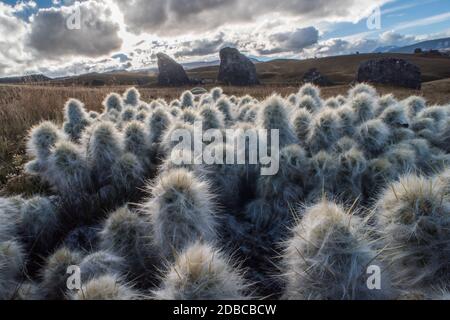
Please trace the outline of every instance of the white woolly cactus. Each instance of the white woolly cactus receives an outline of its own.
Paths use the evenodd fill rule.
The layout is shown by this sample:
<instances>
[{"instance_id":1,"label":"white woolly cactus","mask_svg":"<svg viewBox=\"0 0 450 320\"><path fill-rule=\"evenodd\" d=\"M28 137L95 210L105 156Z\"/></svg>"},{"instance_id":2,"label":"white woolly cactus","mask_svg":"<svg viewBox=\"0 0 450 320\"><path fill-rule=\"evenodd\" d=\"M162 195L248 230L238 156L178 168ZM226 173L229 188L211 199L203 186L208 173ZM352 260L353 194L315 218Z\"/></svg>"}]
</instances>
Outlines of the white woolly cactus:
<instances>
[{"instance_id":1,"label":"white woolly cactus","mask_svg":"<svg viewBox=\"0 0 450 320\"><path fill-rule=\"evenodd\" d=\"M213 88L210 92L210 94L214 102L216 102L222 97L223 93L223 89L219 87L215 87L217 88Z\"/></svg>"},{"instance_id":2,"label":"white woolly cactus","mask_svg":"<svg viewBox=\"0 0 450 320\"><path fill-rule=\"evenodd\" d=\"M111 168L123 152L123 138L113 124L106 122L101 122L94 126L91 134L85 137L85 140L87 144L87 159L89 166L96 177L99 184L102 185L108 182L111 177Z\"/></svg>"},{"instance_id":3,"label":"white woolly cactus","mask_svg":"<svg viewBox=\"0 0 450 320\"><path fill-rule=\"evenodd\" d=\"M362 185L363 179L363 175L367 167L367 161L363 153L358 149L359 148L354 147L347 151L346 151L339 156L339 165L336 184L342 190L338 196L343 197L346 199L351 199L354 201L357 199L361 198L363 191Z\"/></svg>"},{"instance_id":4,"label":"white woolly cactus","mask_svg":"<svg viewBox=\"0 0 450 320\"><path fill-rule=\"evenodd\" d=\"M96 300L94 301L103 300L111 301L116 300L140 300L145 297L137 291L130 285L125 283L119 278L115 275L108 274L91 280L82 286L82 289L71 295L71 300Z\"/></svg>"},{"instance_id":5,"label":"white woolly cactus","mask_svg":"<svg viewBox=\"0 0 450 320\"><path fill-rule=\"evenodd\" d=\"M154 283L155 277L155 270L160 266L160 256L154 244L152 234L151 224L144 218L124 207L111 214L104 224L103 229L100 234L100 248L105 251L113 253L124 259L131 280L137 279L145 285Z\"/></svg>"},{"instance_id":6,"label":"white woolly cactus","mask_svg":"<svg viewBox=\"0 0 450 320\"><path fill-rule=\"evenodd\" d=\"M389 142L391 131L389 127L382 121L378 119L374 119L369 121L362 124L357 128L356 137L359 143L364 150L370 155L375 156L383 151Z\"/></svg>"},{"instance_id":7,"label":"white woolly cactus","mask_svg":"<svg viewBox=\"0 0 450 320\"><path fill-rule=\"evenodd\" d=\"M216 129L222 129L224 126L224 117L222 113L215 107L211 105L205 105L199 108L199 114L202 120L203 130Z\"/></svg>"},{"instance_id":8,"label":"white woolly cactus","mask_svg":"<svg viewBox=\"0 0 450 320\"><path fill-rule=\"evenodd\" d=\"M190 109L185 109L179 116L179 120L180 120L186 123L193 125L195 122L200 120L200 118L195 111L194 111Z\"/></svg>"},{"instance_id":9,"label":"white woolly cactus","mask_svg":"<svg viewBox=\"0 0 450 320\"><path fill-rule=\"evenodd\" d=\"M406 115L404 108L400 105L394 105L385 109L383 113L380 115L380 119L384 121L387 125L393 128L409 127L409 121Z\"/></svg>"},{"instance_id":10,"label":"white woolly cactus","mask_svg":"<svg viewBox=\"0 0 450 320\"><path fill-rule=\"evenodd\" d=\"M307 109L309 112L314 113L320 110L321 106L317 104L317 101L313 98L310 96L304 96L300 98L299 99L297 103L298 108L302 109Z\"/></svg>"},{"instance_id":11,"label":"white woolly cactus","mask_svg":"<svg viewBox=\"0 0 450 320\"><path fill-rule=\"evenodd\" d=\"M205 148L205 153L207 153L215 159L217 159L219 163L209 164L204 164L195 168L195 172L200 176L207 179L210 182L214 189L214 193L217 194L217 201L223 206L229 208L235 208L240 206L239 196L236 196L236 190L239 190L240 186L242 171L243 170L242 166L231 164L227 164L227 154L232 154L235 160L235 150L229 145L219 142Z\"/></svg>"},{"instance_id":12,"label":"white woolly cactus","mask_svg":"<svg viewBox=\"0 0 450 320\"><path fill-rule=\"evenodd\" d=\"M181 108L183 109L190 108L194 107L194 97L191 91L184 91L180 98L181 104Z\"/></svg>"},{"instance_id":13,"label":"white woolly cactus","mask_svg":"<svg viewBox=\"0 0 450 320\"><path fill-rule=\"evenodd\" d=\"M18 226L20 219L20 212L21 208L26 201L20 197L4 198L0 197L0 242L8 241L16 237L18 232Z\"/></svg>"},{"instance_id":14,"label":"white woolly cactus","mask_svg":"<svg viewBox=\"0 0 450 320\"><path fill-rule=\"evenodd\" d=\"M234 122L234 118L232 113L232 109L230 101L226 98L220 98L216 103L216 108L221 111L224 117L225 124L228 126L232 124Z\"/></svg>"},{"instance_id":15,"label":"white woolly cactus","mask_svg":"<svg viewBox=\"0 0 450 320\"><path fill-rule=\"evenodd\" d=\"M67 287L67 280L69 276L67 273L68 267L75 265L79 265L82 259L81 255L79 253L70 251L66 248L61 248L48 258L42 270L41 276L42 280L39 287L44 298L50 300L62 300L66 299L70 293Z\"/></svg>"},{"instance_id":16,"label":"white woolly cactus","mask_svg":"<svg viewBox=\"0 0 450 320\"><path fill-rule=\"evenodd\" d=\"M145 126L145 125L137 121L133 121L126 126L123 131L124 151L131 154L135 155L140 162L146 170L150 170L152 165L151 161L150 152L149 135Z\"/></svg>"},{"instance_id":17,"label":"white woolly cactus","mask_svg":"<svg viewBox=\"0 0 450 320\"><path fill-rule=\"evenodd\" d=\"M298 105L298 99L297 94L291 94L287 97L287 101L292 105L290 106L294 106L294 107Z\"/></svg>"},{"instance_id":18,"label":"white woolly cactus","mask_svg":"<svg viewBox=\"0 0 450 320\"><path fill-rule=\"evenodd\" d=\"M115 93L112 93L107 96L103 102L103 104L106 113L118 112L119 113L122 111L123 107L123 102L122 98L119 94Z\"/></svg>"},{"instance_id":19,"label":"white woolly cactus","mask_svg":"<svg viewBox=\"0 0 450 320\"><path fill-rule=\"evenodd\" d=\"M249 288L239 270L226 255L207 244L195 243L177 256L176 260L163 277L161 285L159 289L153 292L153 298L160 300L240 300L249 299L250 297L246 292Z\"/></svg>"},{"instance_id":20,"label":"white woolly cactus","mask_svg":"<svg viewBox=\"0 0 450 320\"><path fill-rule=\"evenodd\" d=\"M354 123L356 120L356 116L352 108L344 105L345 106L341 106L337 111L336 109L336 114L339 119L341 126L341 131L343 135L352 136L354 136L353 135L355 131Z\"/></svg>"},{"instance_id":21,"label":"white woolly cactus","mask_svg":"<svg viewBox=\"0 0 450 320\"><path fill-rule=\"evenodd\" d=\"M56 199L40 197L35 197L26 201L23 205L20 211L20 230L26 244L27 244L35 251L46 253L46 249L50 247L55 241L60 227L57 209L57 205L54 203Z\"/></svg>"},{"instance_id":22,"label":"white woolly cactus","mask_svg":"<svg viewBox=\"0 0 450 320\"><path fill-rule=\"evenodd\" d=\"M180 115L182 111L181 108L177 107L171 107L169 111L172 116L172 117L176 118Z\"/></svg>"},{"instance_id":23,"label":"white woolly cactus","mask_svg":"<svg viewBox=\"0 0 450 320\"><path fill-rule=\"evenodd\" d=\"M297 142L297 139L288 118L288 114L286 108L285 102L280 96L273 95L264 102L259 113L258 117L257 124L260 128L270 130L278 130L279 134L279 142L281 147L292 144Z\"/></svg>"},{"instance_id":24,"label":"white woolly cactus","mask_svg":"<svg viewBox=\"0 0 450 320\"><path fill-rule=\"evenodd\" d=\"M391 272L400 297L435 298L437 288L449 292L450 194L450 106L427 106L423 98L415 96L399 101L391 94L380 97L372 86L360 84L351 89L346 97L338 96L322 101L319 88L309 84L284 99L275 94L261 101L248 95L227 97L219 87L209 91L199 88L184 92L179 100L168 101L158 98L143 103L136 88L129 88L122 96L113 93L105 98L103 113L86 112L81 101L71 100L66 104L64 126L46 121L33 128L26 143L30 161L25 170L38 177L14 180L11 187L25 180L27 189L36 181L42 196L0 198L0 299L43 299L238 299L251 298L240 273L223 253L232 249L249 272L245 277L255 283L254 292L262 296L309 299L367 299L392 298L387 271ZM279 131L279 156L271 161L278 170L268 177L261 174L266 164L251 162L251 142L259 142L259 161L263 155L265 138L254 132L263 129ZM365 284L368 264L382 267L382 290L369 290ZM68 265L79 265L82 270L82 292L67 291ZM203 122L203 130L216 129L227 133L225 142L211 134L193 144L196 121ZM284 285L276 275L280 261L272 252L288 239L284 260ZM287 231L297 222L294 209L300 202L312 207L306 209L291 239ZM338 200L353 207L350 213L324 198ZM277 146L276 137L269 135L267 147ZM424 177L400 177L411 172L420 172ZM245 164L230 164L242 159L235 156L245 156ZM145 198L146 179L150 196ZM4 248L12 248L5 256Z\"/></svg>"},{"instance_id":25,"label":"white woolly cactus","mask_svg":"<svg viewBox=\"0 0 450 320\"><path fill-rule=\"evenodd\" d=\"M373 97L376 97L378 94L375 88L372 86L368 84L364 83L359 83L350 89L348 93L348 99L352 99L359 94L364 93L369 95Z\"/></svg>"},{"instance_id":26,"label":"white woolly cactus","mask_svg":"<svg viewBox=\"0 0 450 320\"><path fill-rule=\"evenodd\" d=\"M393 184L385 189L377 203L377 230L380 235L381 246L384 247L380 256L390 267L396 286L405 289L410 289L425 286L441 285L448 282L450 262L450 205L444 195L444 190L438 180L429 179L413 175L401 177L399 182Z\"/></svg>"},{"instance_id":27,"label":"white woolly cactus","mask_svg":"<svg viewBox=\"0 0 450 320\"><path fill-rule=\"evenodd\" d=\"M325 195L331 196L335 195L336 179L338 171L338 164L335 158L329 153L325 151L320 151L312 157L310 162L311 168L311 178L309 182L310 191L306 202L314 202L318 200Z\"/></svg>"},{"instance_id":28,"label":"white woolly cactus","mask_svg":"<svg viewBox=\"0 0 450 320\"><path fill-rule=\"evenodd\" d=\"M178 133L183 135L189 132L189 137L186 137L186 139L191 139L193 142L194 136L194 126L189 123L187 123L180 121L174 121L168 128L164 133L161 142L161 148L164 154L168 157L173 156L172 151L180 142L179 140L173 141L173 137L178 137ZM192 142L191 147L193 149L194 144Z\"/></svg>"},{"instance_id":29,"label":"white woolly cactus","mask_svg":"<svg viewBox=\"0 0 450 320\"><path fill-rule=\"evenodd\" d=\"M90 124L89 116L85 110L83 104L78 100L74 99L70 99L65 105L64 110L64 119L65 121L63 125L64 132L75 142L79 142L84 131Z\"/></svg>"},{"instance_id":30,"label":"white woolly cactus","mask_svg":"<svg viewBox=\"0 0 450 320\"><path fill-rule=\"evenodd\" d=\"M150 138L150 143L160 143L163 135L165 131L170 126L171 122L171 118L169 114L162 108L156 108L152 113L148 121Z\"/></svg>"},{"instance_id":31,"label":"white woolly cactus","mask_svg":"<svg viewBox=\"0 0 450 320\"><path fill-rule=\"evenodd\" d=\"M439 106L433 106L425 109L418 114L419 119L420 118L428 118L433 119L438 125L446 120L448 116L448 112L446 108Z\"/></svg>"},{"instance_id":32,"label":"white woolly cactus","mask_svg":"<svg viewBox=\"0 0 450 320\"><path fill-rule=\"evenodd\" d=\"M397 104L398 102L395 98L393 94L386 94L388 95L384 95L378 99L378 106L376 106L375 111L375 117L379 117L384 111L385 109L389 107Z\"/></svg>"},{"instance_id":33,"label":"white woolly cactus","mask_svg":"<svg viewBox=\"0 0 450 320\"><path fill-rule=\"evenodd\" d=\"M136 116L136 111L134 107L128 106L124 108L124 109L120 115L120 119L122 123L126 123L135 120Z\"/></svg>"},{"instance_id":34,"label":"white woolly cactus","mask_svg":"<svg viewBox=\"0 0 450 320\"><path fill-rule=\"evenodd\" d=\"M398 176L409 172L413 172L416 168L417 163L416 152L414 148L408 143L401 143L403 144L394 145L389 149L385 152L385 156L394 167L396 172Z\"/></svg>"},{"instance_id":35,"label":"white woolly cactus","mask_svg":"<svg viewBox=\"0 0 450 320\"><path fill-rule=\"evenodd\" d=\"M81 280L83 284L93 279L95 279L105 275L112 274L117 275L124 274L126 265L124 258L115 255L107 251L98 251L84 257L79 266L81 273Z\"/></svg>"},{"instance_id":36,"label":"white woolly cactus","mask_svg":"<svg viewBox=\"0 0 450 320\"><path fill-rule=\"evenodd\" d=\"M32 162L36 164L27 166L29 173L38 174L45 171L47 164L47 160L51 153L52 148L56 145L56 143L64 139L64 135L60 131L52 122L46 121L36 126L31 129L27 143L27 151L29 155L35 158L34 162Z\"/></svg>"},{"instance_id":37,"label":"white woolly cactus","mask_svg":"<svg viewBox=\"0 0 450 320\"><path fill-rule=\"evenodd\" d=\"M309 161L303 148L295 144L281 148L280 155L279 171L274 175L262 176L258 179L257 188L257 195L259 198L248 205L246 209L246 214L258 230L263 230L266 228L275 229L275 226L287 226L292 219L291 214L291 209L299 202L305 198L307 185L309 176Z\"/></svg>"},{"instance_id":38,"label":"white woolly cactus","mask_svg":"<svg viewBox=\"0 0 450 320\"><path fill-rule=\"evenodd\" d=\"M401 104L405 106L407 109L407 113L408 115L411 119L418 115L420 112L426 108L426 100L422 97L416 96L412 96L402 101Z\"/></svg>"},{"instance_id":39,"label":"white woolly cactus","mask_svg":"<svg viewBox=\"0 0 450 320\"><path fill-rule=\"evenodd\" d=\"M298 139L301 143L305 143L309 134L309 130L311 123L313 119L312 114L306 109L302 108L297 111L294 114L292 119L293 127Z\"/></svg>"},{"instance_id":40,"label":"white woolly cactus","mask_svg":"<svg viewBox=\"0 0 450 320\"><path fill-rule=\"evenodd\" d=\"M111 169L112 174L111 178L112 184L118 192L123 192L126 194L132 194L138 192L137 188L143 184L145 173L144 167L142 165L137 156L131 153L125 153L120 156L114 164Z\"/></svg>"},{"instance_id":41,"label":"white woolly cactus","mask_svg":"<svg viewBox=\"0 0 450 320\"><path fill-rule=\"evenodd\" d=\"M92 184L89 167L84 155L80 149L80 147L68 141L60 141L54 147L48 160L48 168L44 176L45 178L59 194L79 196L83 192L88 191Z\"/></svg>"},{"instance_id":42,"label":"white woolly cactus","mask_svg":"<svg viewBox=\"0 0 450 320\"><path fill-rule=\"evenodd\" d=\"M210 241L215 241L216 237L216 220L213 208L213 196L210 192L210 188L207 182L200 180L194 176L194 174L183 169L178 169L167 172L164 176L159 177L155 183L148 188L152 196L143 207L144 212L149 215L152 223L154 240L156 245L169 260L173 255L175 251L181 251L191 244L199 240Z\"/></svg>"},{"instance_id":43,"label":"white woolly cactus","mask_svg":"<svg viewBox=\"0 0 450 320\"><path fill-rule=\"evenodd\" d=\"M238 103L238 107L241 108L249 104L251 104L253 103L255 99L252 96L248 95L243 96L245 97L240 98Z\"/></svg>"},{"instance_id":44,"label":"white woolly cactus","mask_svg":"<svg viewBox=\"0 0 450 320\"><path fill-rule=\"evenodd\" d=\"M338 109L341 105L340 101L336 98L332 97L332 98L327 99L324 104L326 105L324 106L330 108L334 109Z\"/></svg>"},{"instance_id":45,"label":"white woolly cactus","mask_svg":"<svg viewBox=\"0 0 450 320\"><path fill-rule=\"evenodd\" d=\"M94 111L89 111L88 114L90 120L95 120L99 119L100 115L98 112Z\"/></svg>"},{"instance_id":46,"label":"white woolly cactus","mask_svg":"<svg viewBox=\"0 0 450 320\"><path fill-rule=\"evenodd\" d=\"M356 123L359 124L370 120L374 117L375 101L374 97L366 93L360 93L352 97L349 103L354 112L355 116Z\"/></svg>"},{"instance_id":47,"label":"white woolly cactus","mask_svg":"<svg viewBox=\"0 0 450 320\"><path fill-rule=\"evenodd\" d=\"M25 260L25 255L24 251L19 243L14 241L7 241L3 242L0 242L0 300L11 300L15 299L19 288L20 288L22 279L24 278Z\"/></svg>"},{"instance_id":48,"label":"white woolly cactus","mask_svg":"<svg viewBox=\"0 0 450 320\"><path fill-rule=\"evenodd\" d=\"M372 265L381 265L376 261L377 253L371 249L371 244L367 237L367 232L363 221L350 213L346 213L344 209L334 203L323 200L315 206L307 208L303 214L303 218L293 230L291 239L287 241L287 245L283 257L283 263L285 270L284 278L286 282L284 298L289 299L314 300L364 300L383 299L391 297L391 293L389 289L389 280L385 270L382 270L382 290L370 290L367 285L367 266Z\"/></svg>"},{"instance_id":49,"label":"white woolly cactus","mask_svg":"<svg viewBox=\"0 0 450 320\"><path fill-rule=\"evenodd\" d=\"M320 88L310 83L305 83L300 89L298 93L298 94L301 100L302 98L303 98L307 96L312 98L314 100L315 104L315 110L321 109L322 105L322 101L320 97ZM301 105L301 101L300 99L300 107L307 107Z\"/></svg>"},{"instance_id":50,"label":"white woolly cactus","mask_svg":"<svg viewBox=\"0 0 450 320\"><path fill-rule=\"evenodd\" d=\"M332 147L335 142L341 137L340 133L341 129L341 124L336 114L335 110L326 108L319 113L315 116L313 121L310 127L310 131L308 139L308 143L309 147L312 152L317 152L321 150L327 150Z\"/></svg>"},{"instance_id":51,"label":"white woolly cactus","mask_svg":"<svg viewBox=\"0 0 450 320\"><path fill-rule=\"evenodd\" d=\"M140 101L140 94L138 90L135 88L133 87L126 90L123 96L123 101L125 105L136 107L139 105Z\"/></svg>"}]
</instances>

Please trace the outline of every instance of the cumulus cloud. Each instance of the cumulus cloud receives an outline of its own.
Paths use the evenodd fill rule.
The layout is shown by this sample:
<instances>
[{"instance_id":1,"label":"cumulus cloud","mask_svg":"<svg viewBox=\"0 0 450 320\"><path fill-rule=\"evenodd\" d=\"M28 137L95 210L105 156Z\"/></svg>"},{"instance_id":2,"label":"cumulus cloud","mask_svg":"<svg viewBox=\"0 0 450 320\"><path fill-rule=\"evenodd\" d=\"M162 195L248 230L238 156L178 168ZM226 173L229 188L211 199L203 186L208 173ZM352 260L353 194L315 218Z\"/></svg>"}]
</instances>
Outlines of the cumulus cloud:
<instances>
[{"instance_id":1,"label":"cumulus cloud","mask_svg":"<svg viewBox=\"0 0 450 320\"><path fill-rule=\"evenodd\" d=\"M29 57L23 46L23 38L25 37L27 30L27 26L25 22L16 16L16 9L0 2L0 60L2 63L0 69L1 74L13 73L25 63Z\"/></svg>"},{"instance_id":2,"label":"cumulus cloud","mask_svg":"<svg viewBox=\"0 0 450 320\"><path fill-rule=\"evenodd\" d=\"M174 56L177 58L181 57L196 56L205 56L218 53L222 47L229 45L233 45L230 43L226 43L223 32L221 33L210 39L201 39L190 41L183 42L175 53Z\"/></svg>"},{"instance_id":3,"label":"cumulus cloud","mask_svg":"<svg viewBox=\"0 0 450 320\"><path fill-rule=\"evenodd\" d=\"M174 34L212 31L211 29L234 23L245 23L252 22L261 17L277 14L288 17L298 17L306 21L310 19L326 19L330 21L350 21L355 22L368 15L374 6L383 4L391 0L342 0L338 2L331 0L286 0L277 2L272 0L144 0L124 1L120 0L114 0L123 12L128 29L134 33L149 32L160 34Z\"/></svg>"},{"instance_id":4,"label":"cumulus cloud","mask_svg":"<svg viewBox=\"0 0 450 320\"><path fill-rule=\"evenodd\" d=\"M317 43L319 38L319 32L316 28L312 27L306 28L301 28L294 30L296 31L288 32L276 33L269 36L269 44L263 44L263 47L257 49L258 53L267 55L280 53L287 52L300 52L304 49L312 45Z\"/></svg>"},{"instance_id":5,"label":"cumulus cloud","mask_svg":"<svg viewBox=\"0 0 450 320\"><path fill-rule=\"evenodd\" d=\"M386 45L406 46L416 41L418 40L415 36L403 35L398 33L394 31L386 31L380 35L380 42Z\"/></svg>"},{"instance_id":6,"label":"cumulus cloud","mask_svg":"<svg viewBox=\"0 0 450 320\"><path fill-rule=\"evenodd\" d=\"M27 39L27 45L36 51L42 57L47 58L60 58L66 56L81 56L94 57L108 54L121 48L122 40L119 36L119 24L111 18L112 15L110 10L106 4L98 1L87 1L80 3L76 3L72 6L64 6L56 8L42 9L32 16L30 25L31 31ZM67 21L71 18L75 27L77 23L77 17L79 17L80 24L80 28L68 28Z\"/></svg>"}]
</instances>

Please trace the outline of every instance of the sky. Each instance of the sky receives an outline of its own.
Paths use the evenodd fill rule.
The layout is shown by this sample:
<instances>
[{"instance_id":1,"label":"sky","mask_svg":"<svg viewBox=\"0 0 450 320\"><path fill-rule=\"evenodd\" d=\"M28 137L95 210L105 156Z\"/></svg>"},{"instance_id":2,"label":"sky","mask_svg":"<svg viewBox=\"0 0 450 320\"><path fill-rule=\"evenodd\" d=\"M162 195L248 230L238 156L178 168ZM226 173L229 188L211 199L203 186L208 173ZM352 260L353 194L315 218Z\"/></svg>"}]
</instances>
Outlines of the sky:
<instances>
[{"instance_id":1,"label":"sky","mask_svg":"<svg viewBox=\"0 0 450 320\"><path fill-rule=\"evenodd\" d=\"M218 51L225 46L236 47L246 55L264 60L279 58L292 58L299 59L348 54L359 52L372 52L380 47L403 46L426 40L450 37L450 0L442 0L244 0L21 0L0 0L0 77L40 73L53 77L117 70L137 71L156 67L156 53L165 52L180 62L207 61L218 60Z\"/></svg>"}]
</instances>

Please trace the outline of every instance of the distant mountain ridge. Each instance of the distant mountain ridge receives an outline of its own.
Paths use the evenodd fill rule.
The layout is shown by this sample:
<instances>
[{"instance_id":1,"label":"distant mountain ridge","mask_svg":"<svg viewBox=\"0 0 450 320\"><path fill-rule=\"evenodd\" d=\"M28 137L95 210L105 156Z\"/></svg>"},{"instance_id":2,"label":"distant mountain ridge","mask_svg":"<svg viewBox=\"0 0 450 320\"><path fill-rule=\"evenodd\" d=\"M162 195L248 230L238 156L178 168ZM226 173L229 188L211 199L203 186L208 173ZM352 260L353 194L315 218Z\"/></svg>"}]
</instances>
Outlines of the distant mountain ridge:
<instances>
[{"instance_id":1,"label":"distant mountain ridge","mask_svg":"<svg viewBox=\"0 0 450 320\"><path fill-rule=\"evenodd\" d=\"M414 53L415 50L419 48L423 50L421 51L437 50L441 51L442 50L450 49L450 37L448 38L444 38L420 42L412 45L401 47L395 47L390 49L386 52L397 53Z\"/></svg>"},{"instance_id":2,"label":"distant mountain ridge","mask_svg":"<svg viewBox=\"0 0 450 320\"><path fill-rule=\"evenodd\" d=\"M22 76L0 78L0 83L26 83L43 82L52 80L52 78L50 78L42 74L34 74L30 75Z\"/></svg>"}]
</instances>

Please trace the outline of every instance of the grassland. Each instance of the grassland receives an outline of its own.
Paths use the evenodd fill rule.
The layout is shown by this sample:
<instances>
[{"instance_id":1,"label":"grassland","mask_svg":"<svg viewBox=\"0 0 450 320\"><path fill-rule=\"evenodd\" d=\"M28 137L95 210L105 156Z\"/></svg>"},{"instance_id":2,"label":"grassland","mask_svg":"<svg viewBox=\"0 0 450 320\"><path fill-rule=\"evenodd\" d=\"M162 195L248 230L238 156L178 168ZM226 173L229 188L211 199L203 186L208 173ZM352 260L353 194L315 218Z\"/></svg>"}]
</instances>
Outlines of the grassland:
<instances>
[{"instance_id":1,"label":"grassland","mask_svg":"<svg viewBox=\"0 0 450 320\"><path fill-rule=\"evenodd\" d=\"M84 102L88 110L100 111L102 100L111 90L122 94L128 86L134 85L138 87L146 102L160 97L169 100L179 97L184 90L191 89L191 87L172 88L163 88L156 86L156 74L147 72L134 73L128 72L119 72L104 74L91 74L52 81L48 83L38 84L0 85L0 191L22 192L23 181L17 181L23 179L21 168L25 160L25 138L29 129L34 125L44 120L62 121L62 109L67 98L76 98ZM432 104L448 104L450 100L450 59L445 57L393 54L363 54L356 55L304 60L276 60L256 64L258 75L264 85L253 87L224 87L225 94L240 96L248 94L260 99L275 93L285 96L298 91L303 74L312 67L317 68L336 85L322 89L322 93L325 98L346 93L361 62L366 60L387 57L403 58L419 66L422 71L423 89L420 91L382 86L377 86L378 90L383 94L392 92L399 100L411 95L422 95ZM218 72L218 66L193 69L188 71L189 77L206 80L205 88L212 88Z\"/></svg>"},{"instance_id":2,"label":"grassland","mask_svg":"<svg viewBox=\"0 0 450 320\"><path fill-rule=\"evenodd\" d=\"M34 125L44 120L52 120L62 123L62 109L65 102L69 98L76 98L84 102L88 110L98 111L102 109L102 101L107 94L112 91L123 93L128 86L96 87L74 86L69 87L57 86L3 85L0 88L0 188L4 193L15 192L26 192L32 182L22 175L22 165L26 161L25 152L25 140L28 130ZM450 79L425 83L421 91L416 91L407 89L382 86L377 87L381 93L392 93L399 99L412 95L422 95L432 104L448 104L450 100ZM298 91L298 86L291 84L279 85L267 84L262 86L252 87L224 87L225 94L241 96L247 94L259 98L263 98L273 93L278 93L285 96ZM140 87L139 89L145 101L150 101L156 98L174 99L180 96L183 91L191 88L152 88ZM323 96L328 97L343 94L348 90L349 85L341 85L321 89Z\"/></svg>"}]
</instances>

